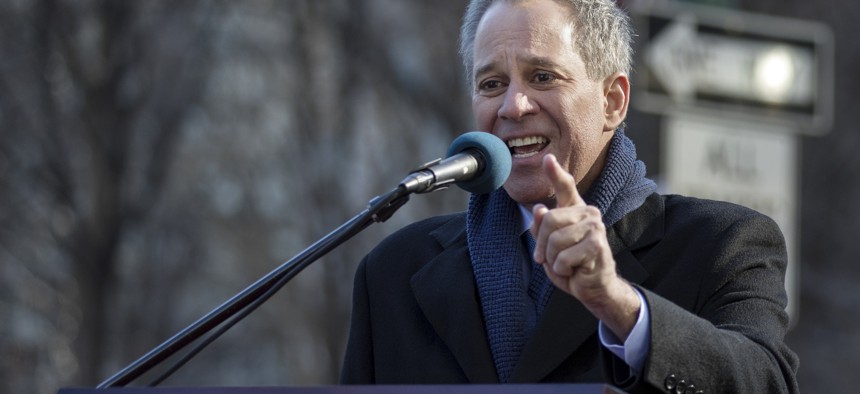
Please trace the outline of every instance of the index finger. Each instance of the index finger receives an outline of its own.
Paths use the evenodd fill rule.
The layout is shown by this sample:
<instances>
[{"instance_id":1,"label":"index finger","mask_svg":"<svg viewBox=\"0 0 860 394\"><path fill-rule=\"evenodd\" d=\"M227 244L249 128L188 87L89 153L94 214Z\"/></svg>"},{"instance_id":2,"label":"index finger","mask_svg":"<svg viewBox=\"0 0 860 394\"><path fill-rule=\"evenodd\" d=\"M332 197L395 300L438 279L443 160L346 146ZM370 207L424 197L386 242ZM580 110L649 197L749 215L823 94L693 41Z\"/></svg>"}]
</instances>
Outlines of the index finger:
<instances>
[{"instance_id":1,"label":"index finger","mask_svg":"<svg viewBox=\"0 0 860 394\"><path fill-rule=\"evenodd\" d=\"M553 185L556 197L556 207L566 207L580 205L585 205L585 201L580 195L576 187L576 181L573 176L564 169L558 162L556 157L552 154L547 154L543 159L543 164L545 172Z\"/></svg>"}]
</instances>

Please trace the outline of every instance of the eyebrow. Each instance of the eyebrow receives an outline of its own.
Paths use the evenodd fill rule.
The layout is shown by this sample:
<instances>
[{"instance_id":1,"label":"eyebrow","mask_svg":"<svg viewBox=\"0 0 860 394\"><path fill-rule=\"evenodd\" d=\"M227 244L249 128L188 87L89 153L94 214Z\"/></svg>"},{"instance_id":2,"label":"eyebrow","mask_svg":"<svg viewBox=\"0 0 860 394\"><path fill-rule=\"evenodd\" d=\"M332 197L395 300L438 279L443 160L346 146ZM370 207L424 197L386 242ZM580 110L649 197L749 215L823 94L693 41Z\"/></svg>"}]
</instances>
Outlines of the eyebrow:
<instances>
[{"instance_id":1,"label":"eyebrow","mask_svg":"<svg viewBox=\"0 0 860 394\"><path fill-rule=\"evenodd\" d=\"M532 57L527 59L530 64L546 68L563 68L560 64L546 57Z\"/></svg>"}]
</instances>

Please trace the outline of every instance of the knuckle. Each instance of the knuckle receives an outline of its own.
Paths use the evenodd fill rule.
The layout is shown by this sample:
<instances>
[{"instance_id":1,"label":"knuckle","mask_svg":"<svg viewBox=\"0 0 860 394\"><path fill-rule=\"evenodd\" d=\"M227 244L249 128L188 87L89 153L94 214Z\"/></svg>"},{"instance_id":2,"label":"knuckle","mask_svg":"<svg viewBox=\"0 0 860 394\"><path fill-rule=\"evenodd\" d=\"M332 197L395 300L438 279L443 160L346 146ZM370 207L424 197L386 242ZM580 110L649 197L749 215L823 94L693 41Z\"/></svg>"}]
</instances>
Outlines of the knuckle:
<instances>
[{"instance_id":1,"label":"knuckle","mask_svg":"<svg viewBox=\"0 0 860 394\"><path fill-rule=\"evenodd\" d=\"M575 258L575 255L570 249L560 252L553 267L557 274L560 275L569 276L572 272L574 267L577 266L577 262Z\"/></svg>"},{"instance_id":2,"label":"knuckle","mask_svg":"<svg viewBox=\"0 0 860 394\"><path fill-rule=\"evenodd\" d=\"M546 212L543 217L541 222L542 228L553 228L557 225L558 217L557 213L555 209Z\"/></svg>"},{"instance_id":3,"label":"knuckle","mask_svg":"<svg viewBox=\"0 0 860 394\"><path fill-rule=\"evenodd\" d=\"M556 245L560 243L563 239L562 240L563 236L562 232L554 231L547 237L547 242L548 246L551 245Z\"/></svg>"},{"instance_id":4,"label":"knuckle","mask_svg":"<svg viewBox=\"0 0 860 394\"><path fill-rule=\"evenodd\" d=\"M601 237L591 234L585 238L580 244L583 248L584 252L590 256L594 256L601 251L603 247L603 243Z\"/></svg>"},{"instance_id":5,"label":"knuckle","mask_svg":"<svg viewBox=\"0 0 860 394\"><path fill-rule=\"evenodd\" d=\"M599 211L597 216L591 216L586 220L588 223L589 229L593 230L604 231L605 231L605 225L603 222L602 217L599 215Z\"/></svg>"}]
</instances>

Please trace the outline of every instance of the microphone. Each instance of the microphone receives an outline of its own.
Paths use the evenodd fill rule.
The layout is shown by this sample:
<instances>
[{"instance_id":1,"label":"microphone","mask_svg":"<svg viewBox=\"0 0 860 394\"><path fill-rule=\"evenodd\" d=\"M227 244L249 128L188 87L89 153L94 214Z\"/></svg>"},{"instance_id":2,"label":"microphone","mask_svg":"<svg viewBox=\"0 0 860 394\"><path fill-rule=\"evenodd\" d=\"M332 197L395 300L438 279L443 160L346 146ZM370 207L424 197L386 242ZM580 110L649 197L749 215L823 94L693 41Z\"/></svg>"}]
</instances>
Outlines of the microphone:
<instances>
[{"instance_id":1,"label":"microphone","mask_svg":"<svg viewBox=\"0 0 860 394\"><path fill-rule=\"evenodd\" d=\"M438 159L424 165L411 173L398 185L410 193L424 193L448 187L451 183L455 183L462 189L475 194L482 194L492 192L504 184L510 173L512 162L510 151L503 141L490 133L473 131L461 135L454 140L449 148L445 159Z\"/></svg>"}]
</instances>

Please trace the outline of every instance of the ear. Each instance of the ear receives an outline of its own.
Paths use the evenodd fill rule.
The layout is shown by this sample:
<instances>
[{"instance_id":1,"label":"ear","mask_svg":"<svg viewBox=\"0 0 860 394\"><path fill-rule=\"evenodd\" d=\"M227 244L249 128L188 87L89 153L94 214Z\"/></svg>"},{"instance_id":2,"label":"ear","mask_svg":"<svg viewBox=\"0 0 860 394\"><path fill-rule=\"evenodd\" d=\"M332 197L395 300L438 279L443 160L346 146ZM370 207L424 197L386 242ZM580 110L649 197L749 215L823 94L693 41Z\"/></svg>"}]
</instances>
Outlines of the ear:
<instances>
[{"instance_id":1,"label":"ear","mask_svg":"<svg viewBox=\"0 0 860 394\"><path fill-rule=\"evenodd\" d=\"M604 114L605 118L604 131L613 131L617 129L625 119L629 103L630 91L629 79L626 74L618 72L611 75L604 80L603 89L605 100L605 107Z\"/></svg>"}]
</instances>

